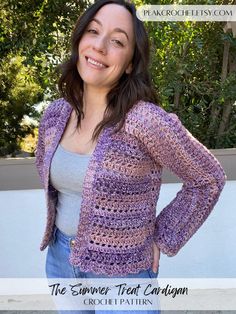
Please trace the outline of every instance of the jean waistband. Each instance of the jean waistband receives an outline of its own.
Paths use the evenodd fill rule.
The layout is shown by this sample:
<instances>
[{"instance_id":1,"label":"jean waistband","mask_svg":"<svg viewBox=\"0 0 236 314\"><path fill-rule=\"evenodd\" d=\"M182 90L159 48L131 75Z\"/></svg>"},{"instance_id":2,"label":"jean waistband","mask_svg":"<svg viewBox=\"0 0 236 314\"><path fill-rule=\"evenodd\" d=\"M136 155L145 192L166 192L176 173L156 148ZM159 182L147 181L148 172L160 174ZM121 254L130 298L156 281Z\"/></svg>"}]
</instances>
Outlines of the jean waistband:
<instances>
[{"instance_id":1,"label":"jean waistband","mask_svg":"<svg viewBox=\"0 0 236 314\"><path fill-rule=\"evenodd\" d=\"M75 242L75 237L77 236L69 236L64 233L55 225L54 224L53 239L55 242L55 239L60 240L60 242L64 243L64 244L72 246Z\"/></svg>"}]
</instances>

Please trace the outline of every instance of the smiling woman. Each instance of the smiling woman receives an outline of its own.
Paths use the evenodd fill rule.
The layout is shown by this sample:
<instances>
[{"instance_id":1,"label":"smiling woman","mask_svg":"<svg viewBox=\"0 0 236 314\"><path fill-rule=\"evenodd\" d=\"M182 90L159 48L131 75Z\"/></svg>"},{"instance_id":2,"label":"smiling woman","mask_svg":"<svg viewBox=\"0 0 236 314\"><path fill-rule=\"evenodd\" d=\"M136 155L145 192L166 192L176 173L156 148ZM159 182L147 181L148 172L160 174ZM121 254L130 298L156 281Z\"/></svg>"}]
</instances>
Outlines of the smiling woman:
<instances>
[{"instance_id":1,"label":"smiling woman","mask_svg":"<svg viewBox=\"0 0 236 314\"><path fill-rule=\"evenodd\" d=\"M71 57L61 66L62 74L58 84L62 97L49 105L41 119L36 154L36 165L45 190L48 210L46 230L40 247L42 251L48 246L46 265L46 274L48 278L158 278L160 252L172 256L178 252L205 221L215 205L224 186L226 177L221 166L212 154L186 130L176 115L168 113L157 104L157 99L149 74L149 40L143 24L137 17L134 5L121 0L99 0L86 10L76 23L72 36ZM166 166L184 181L183 186L171 203L156 216L156 206L160 191L162 170ZM151 311L145 310L142 314L156 314L160 312L156 308ZM93 313L79 310L74 313ZM130 313L121 310L119 314Z\"/></svg>"},{"instance_id":2,"label":"smiling woman","mask_svg":"<svg viewBox=\"0 0 236 314\"><path fill-rule=\"evenodd\" d=\"M149 57L149 43L146 31L142 23L136 16L136 9L133 5L124 1L110 1L96 1L78 20L75 26L72 36L72 46L70 59L61 66L62 71L62 75L59 82L59 87L63 96L72 106L77 115L77 128L83 121L87 112L87 120L93 119L92 123L94 128L91 140L96 141L103 128L110 125L118 123L120 129L124 122L126 113L132 108L134 103L141 99L153 102L158 102L158 97L153 87L148 71ZM91 118L97 113L100 116L96 119Z\"/></svg>"}]
</instances>

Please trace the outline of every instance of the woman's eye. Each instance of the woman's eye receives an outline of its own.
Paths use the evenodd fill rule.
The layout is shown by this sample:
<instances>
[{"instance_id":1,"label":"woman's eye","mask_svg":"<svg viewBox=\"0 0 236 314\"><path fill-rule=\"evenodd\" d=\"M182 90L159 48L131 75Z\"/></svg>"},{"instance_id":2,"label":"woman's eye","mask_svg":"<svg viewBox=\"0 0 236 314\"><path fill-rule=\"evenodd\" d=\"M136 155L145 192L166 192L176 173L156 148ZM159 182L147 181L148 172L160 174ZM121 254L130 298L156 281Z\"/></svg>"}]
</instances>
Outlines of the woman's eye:
<instances>
[{"instance_id":1,"label":"woman's eye","mask_svg":"<svg viewBox=\"0 0 236 314\"><path fill-rule=\"evenodd\" d=\"M88 29L87 32L96 33L97 33L97 31L93 29Z\"/></svg>"},{"instance_id":2,"label":"woman's eye","mask_svg":"<svg viewBox=\"0 0 236 314\"><path fill-rule=\"evenodd\" d=\"M121 46L123 46L123 44L118 40L113 40L114 42Z\"/></svg>"},{"instance_id":3,"label":"woman's eye","mask_svg":"<svg viewBox=\"0 0 236 314\"><path fill-rule=\"evenodd\" d=\"M113 41L120 46L124 47L123 46L125 45L121 44L123 43L118 40L114 39L111 41ZM98 33L95 29L88 29L87 32L95 34L99 34Z\"/></svg>"}]
</instances>

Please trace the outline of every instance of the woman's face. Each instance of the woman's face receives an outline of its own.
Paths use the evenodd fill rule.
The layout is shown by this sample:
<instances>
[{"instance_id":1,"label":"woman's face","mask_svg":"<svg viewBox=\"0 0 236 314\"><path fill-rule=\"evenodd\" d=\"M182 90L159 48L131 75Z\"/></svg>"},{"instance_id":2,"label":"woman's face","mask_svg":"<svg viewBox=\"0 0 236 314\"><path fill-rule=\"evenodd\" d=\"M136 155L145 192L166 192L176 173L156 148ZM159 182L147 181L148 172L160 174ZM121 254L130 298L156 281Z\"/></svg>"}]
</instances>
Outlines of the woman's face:
<instances>
[{"instance_id":1,"label":"woman's face","mask_svg":"<svg viewBox=\"0 0 236 314\"><path fill-rule=\"evenodd\" d=\"M129 11L120 5L114 4L107 4L100 9L88 25L80 41L78 48L78 52L79 56L77 64L78 71L85 84L91 85L96 87L109 89L115 85L124 72L130 73L132 69L131 61L133 56L134 48L134 34L132 17Z\"/></svg>"}]
</instances>

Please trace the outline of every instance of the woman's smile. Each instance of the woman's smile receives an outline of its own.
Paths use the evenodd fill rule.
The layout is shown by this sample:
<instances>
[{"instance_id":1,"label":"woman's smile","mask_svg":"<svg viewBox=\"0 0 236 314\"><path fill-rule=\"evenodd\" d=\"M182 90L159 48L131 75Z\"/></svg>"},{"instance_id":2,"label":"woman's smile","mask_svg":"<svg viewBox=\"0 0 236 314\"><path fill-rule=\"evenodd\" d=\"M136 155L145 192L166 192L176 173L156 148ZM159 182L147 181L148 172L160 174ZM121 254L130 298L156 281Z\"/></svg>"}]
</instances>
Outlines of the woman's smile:
<instances>
[{"instance_id":1,"label":"woman's smile","mask_svg":"<svg viewBox=\"0 0 236 314\"><path fill-rule=\"evenodd\" d=\"M107 68L108 66L104 64L99 62L96 60L89 57L85 57L86 61L86 63L89 67L100 70Z\"/></svg>"}]
</instances>

